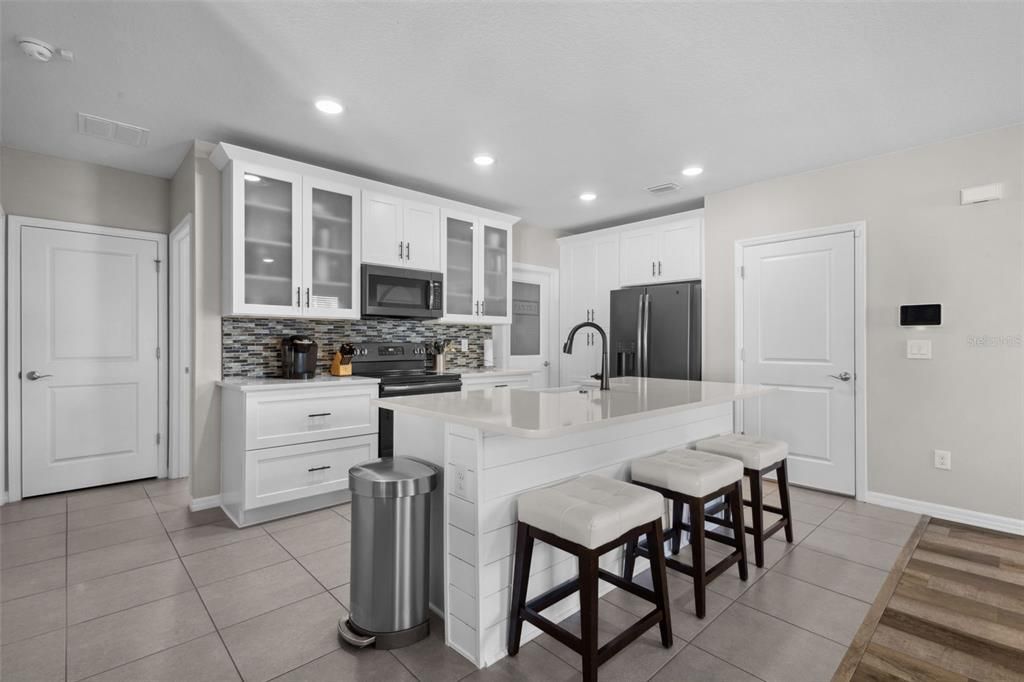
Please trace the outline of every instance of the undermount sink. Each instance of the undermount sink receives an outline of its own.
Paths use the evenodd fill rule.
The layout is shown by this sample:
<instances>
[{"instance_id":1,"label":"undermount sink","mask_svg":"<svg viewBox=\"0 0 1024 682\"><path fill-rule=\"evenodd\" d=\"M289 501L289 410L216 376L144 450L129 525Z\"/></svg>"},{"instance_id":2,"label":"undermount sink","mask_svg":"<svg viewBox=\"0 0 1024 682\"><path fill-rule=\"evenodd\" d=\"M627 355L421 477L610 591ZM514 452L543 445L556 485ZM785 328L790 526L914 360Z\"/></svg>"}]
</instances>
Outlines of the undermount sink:
<instances>
[{"instance_id":1,"label":"undermount sink","mask_svg":"<svg viewBox=\"0 0 1024 682\"><path fill-rule=\"evenodd\" d=\"M542 393L561 393L580 392L587 393L598 390L600 389L596 384L592 386L579 384L579 385L560 386L556 387L538 388L525 388L520 390Z\"/></svg>"}]
</instances>

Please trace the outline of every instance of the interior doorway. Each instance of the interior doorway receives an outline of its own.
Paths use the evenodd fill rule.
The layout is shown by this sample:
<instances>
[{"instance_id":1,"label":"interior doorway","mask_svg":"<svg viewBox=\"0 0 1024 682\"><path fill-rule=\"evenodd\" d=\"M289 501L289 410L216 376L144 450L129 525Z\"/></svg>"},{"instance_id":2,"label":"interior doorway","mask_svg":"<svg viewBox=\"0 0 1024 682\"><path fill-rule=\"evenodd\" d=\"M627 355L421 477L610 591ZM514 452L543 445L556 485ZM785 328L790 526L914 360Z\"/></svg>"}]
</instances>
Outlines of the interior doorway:
<instances>
[{"instance_id":1,"label":"interior doorway","mask_svg":"<svg viewBox=\"0 0 1024 682\"><path fill-rule=\"evenodd\" d=\"M737 381L775 387L776 391L745 403L738 426L745 433L783 440L790 445L789 474L792 483L851 496L864 490L862 470L864 439L864 274L863 223L737 242Z\"/></svg>"},{"instance_id":2,"label":"interior doorway","mask_svg":"<svg viewBox=\"0 0 1024 682\"><path fill-rule=\"evenodd\" d=\"M558 337L558 272L554 269L529 264L513 263L512 270L512 324L494 327L496 364L504 368L534 370L532 381L533 387L546 387L558 384L560 345Z\"/></svg>"},{"instance_id":3,"label":"interior doorway","mask_svg":"<svg viewBox=\"0 0 1024 682\"><path fill-rule=\"evenodd\" d=\"M168 478L184 478L190 475L192 444L192 416L193 394L192 364L193 350L192 322L193 316L193 298L192 217L189 213L169 235L169 330L170 334L169 383L169 435Z\"/></svg>"},{"instance_id":4,"label":"interior doorway","mask_svg":"<svg viewBox=\"0 0 1024 682\"><path fill-rule=\"evenodd\" d=\"M167 391L166 371L167 321L166 235L58 221L10 216L7 261L9 276L8 313L8 443L11 502L28 496L166 475Z\"/></svg>"}]
</instances>

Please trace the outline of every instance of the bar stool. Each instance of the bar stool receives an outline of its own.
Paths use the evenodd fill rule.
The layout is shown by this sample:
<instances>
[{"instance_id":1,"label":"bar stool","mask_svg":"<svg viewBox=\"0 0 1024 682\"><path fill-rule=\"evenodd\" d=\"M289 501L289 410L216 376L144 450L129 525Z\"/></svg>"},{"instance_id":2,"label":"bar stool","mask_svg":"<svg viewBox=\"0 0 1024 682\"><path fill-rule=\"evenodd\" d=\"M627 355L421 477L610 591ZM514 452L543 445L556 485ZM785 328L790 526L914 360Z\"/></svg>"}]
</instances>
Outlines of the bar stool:
<instances>
[{"instance_id":1,"label":"bar stool","mask_svg":"<svg viewBox=\"0 0 1024 682\"><path fill-rule=\"evenodd\" d=\"M762 439L740 434L726 434L697 442L696 447L699 451L711 453L739 460L743 465L743 472L750 482L751 500L743 502L752 509L752 526L744 526L745 530L753 536L756 566L764 567L764 541L784 528L787 543L792 543L794 538L790 502L787 462L788 444L783 441ZM776 470L781 507L763 504L763 476ZM764 510L783 517L767 528L764 528ZM712 516L723 510L724 505L717 505L707 511Z\"/></svg>"},{"instance_id":2,"label":"bar stool","mask_svg":"<svg viewBox=\"0 0 1024 682\"><path fill-rule=\"evenodd\" d=\"M664 559L652 561L653 591L599 567L600 556L643 535L656 547L663 543L662 515L665 507L661 496L625 482L594 475L587 475L571 481L525 493L519 497L516 547L507 646L510 657L518 653L523 622L529 622L582 656L583 678L589 681L597 680L597 668L654 625L659 623L662 644L666 649L673 645ZM598 582L599 578L650 602L656 607L648 614L603 646L598 647ZM526 599L534 540L539 540L577 557L579 575L531 600ZM580 594L581 636L577 637L552 621L542 616L540 612L578 590Z\"/></svg>"},{"instance_id":3,"label":"bar stool","mask_svg":"<svg viewBox=\"0 0 1024 682\"><path fill-rule=\"evenodd\" d=\"M748 574L742 528L742 466L736 460L687 449L675 449L634 461L631 467L631 478L633 483L657 492L672 502L671 550L673 555L679 553L682 530L690 532L693 563L688 566L672 558L666 559L667 566L693 577L697 618L704 618L706 611L706 585L737 564L741 580L747 581ZM734 514L732 537L705 528L705 504L721 496L725 497ZM633 541L627 548L624 578L631 580L636 556L640 555L656 560L663 554L663 545L653 544L648 540L646 547ZM705 543L707 538L734 548L731 553L710 569L706 568ZM684 504L690 508L690 523L683 523ZM650 551L657 547L662 551Z\"/></svg>"}]
</instances>

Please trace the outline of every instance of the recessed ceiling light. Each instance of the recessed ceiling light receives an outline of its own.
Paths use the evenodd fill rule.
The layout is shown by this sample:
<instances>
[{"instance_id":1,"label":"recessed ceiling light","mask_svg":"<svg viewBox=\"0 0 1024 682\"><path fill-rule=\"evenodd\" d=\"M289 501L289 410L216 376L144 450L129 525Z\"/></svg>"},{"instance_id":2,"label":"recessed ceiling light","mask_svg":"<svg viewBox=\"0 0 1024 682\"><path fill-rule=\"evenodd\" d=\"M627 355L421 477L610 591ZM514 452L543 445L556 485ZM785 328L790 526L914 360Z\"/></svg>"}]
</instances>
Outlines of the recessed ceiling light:
<instances>
[{"instance_id":1,"label":"recessed ceiling light","mask_svg":"<svg viewBox=\"0 0 1024 682\"><path fill-rule=\"evenodd\" d=\"M245 181L250 182L261 182L261 177L257 175L249 173L245 173L243 176Z\"/></svg>"},{"instance_id":2,"label":"recessed ceiling light","mask_svg":"<svg viewBox=\"0 0 1024 682\"><path fill-rule=\"evenodd\" d=\"M481 154L474 157L473 160L476 165L486 167L494 164L495 160L492 156L485 154Z\"/></svg>"},{"instance_id":3,"label":"recessed ceiling light","mask_svg":"<svg viewBox=\"0 0 1024 682\"><path fill-rule=\"evenodd\" d=\"M590 192L584 192L579 195L580 200L587 202L595 200L597 197L596 193Z\"/></svg>"},{"instance_id":4,"label":"recessed ceiling light","mask_svg":"<svg viewBox=\"0 0 1024 682\"><path fill-rule=\"evenodd\" d=\"M261 260L265 263L273 263L275 259L271 258L264 258Z\"/></svg>"},{"instance_id":5,"label":"recessed ceiling light","mask_svg":"<svg viewBox=\"0 0 1024 682\"><path fill-rule=\"evenodd\" d=\"M691 167L684 168L682 172L683 175L689 177L694 177L699 175L703 173L703 168L699 166L689 166Z\"/></svg>"},{"instance_id":6,"label":"recessed ceiling light","mask_svg":"<svg viewBox=\"0 0 1024 682\"><path fill-rule=\"evenodd\" d=\"M344 109L341 103L336 100L328 98L320 98L315 101L316 108L323 113L333 115L342 113Z\"/></svg>"}]
</instances>

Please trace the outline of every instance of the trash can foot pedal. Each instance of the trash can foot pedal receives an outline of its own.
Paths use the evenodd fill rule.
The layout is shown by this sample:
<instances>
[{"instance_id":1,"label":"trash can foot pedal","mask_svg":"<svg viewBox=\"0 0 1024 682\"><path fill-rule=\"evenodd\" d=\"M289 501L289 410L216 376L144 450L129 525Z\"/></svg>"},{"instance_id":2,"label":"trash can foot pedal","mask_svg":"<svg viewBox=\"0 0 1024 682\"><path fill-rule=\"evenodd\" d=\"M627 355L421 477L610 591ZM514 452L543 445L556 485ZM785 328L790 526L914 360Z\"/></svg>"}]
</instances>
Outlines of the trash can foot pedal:
<instances>
[{"instance_id":1,"label":"trash can foot pedal","mask_svg":"<svg viewBox=\"0 0 1024 682\"><path fill-rule=\"evenodd\" d=\"M365 635L355 630L347 618L339 619L338 626L338 633L341 640L351 645L359 648L363 648L374 644L377 638L372 635Z\"/></svg>"}]
</instances>

